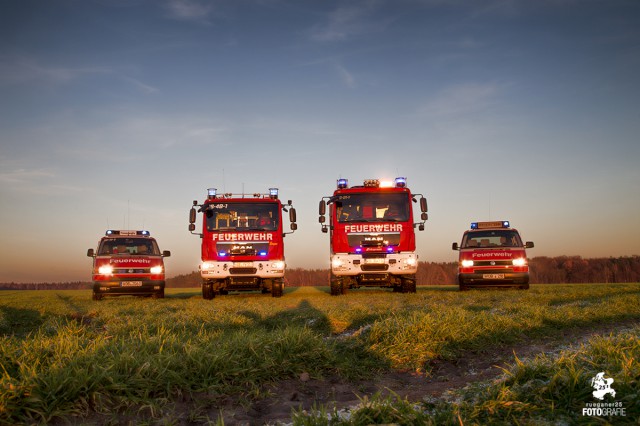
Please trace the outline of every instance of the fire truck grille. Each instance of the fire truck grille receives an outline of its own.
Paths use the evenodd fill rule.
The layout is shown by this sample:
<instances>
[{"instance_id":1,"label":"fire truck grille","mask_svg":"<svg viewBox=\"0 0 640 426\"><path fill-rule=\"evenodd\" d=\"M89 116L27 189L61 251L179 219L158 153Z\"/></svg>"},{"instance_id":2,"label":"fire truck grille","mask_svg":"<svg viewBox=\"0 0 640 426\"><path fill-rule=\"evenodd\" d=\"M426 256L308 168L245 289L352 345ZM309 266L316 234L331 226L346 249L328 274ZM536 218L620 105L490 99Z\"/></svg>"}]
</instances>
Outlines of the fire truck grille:
<instances>
[{"instance_id":1,"label":"fire truck grille","mask_svg":"<svg viewBox=\"0 0 640 426\"><path fill-rule=\"evenodd\" d=\"M229 270L230 274L247 275L249 275L256 274L257 270L256 268L230 268Z\"/></svg>"},{"instance_id":2,"label":"fire truck grille","mask_svg":"<svg viewBox=\"0 0 640 426\"><path fill-rule=\"evenodd\" d=\"M365 265L361 265L361 270L366 271L384 271L388 270L388 264L363 264Z\"/></svg>"},{"instance_id":3,"label":"fire truck grille","mask_svg":"<svg viewBox=\"0 0 640 426\"><path fill-rule=\"evenodd\" d=\"M388 280L388 274L384 273L386 274L362 274L360 277L360 281L363 282L384 282Z\"/></svg>"},{"instance_id":4,"label":"fire truck grille","mask_svg":"<svg viewBox=\"0 0 640 426\"><path fill-rule=\"evenodd\" d=\"M113 272L115 274L135 274L133 273L139 274L146 273L150 273L150 270L148 269L120 268L118 269L114 269Z\"/></svg>"},{"instance_id":5,"label":"fire truck grille","mask_svg":"<svg viewBox=\"0 0 640 426\"><path fill-rule=\"evenodd\" d=\"M512 261L510 260L498 260L494 261L474 261L474 266L512 266Z\"/></svg>"}]
</instances>

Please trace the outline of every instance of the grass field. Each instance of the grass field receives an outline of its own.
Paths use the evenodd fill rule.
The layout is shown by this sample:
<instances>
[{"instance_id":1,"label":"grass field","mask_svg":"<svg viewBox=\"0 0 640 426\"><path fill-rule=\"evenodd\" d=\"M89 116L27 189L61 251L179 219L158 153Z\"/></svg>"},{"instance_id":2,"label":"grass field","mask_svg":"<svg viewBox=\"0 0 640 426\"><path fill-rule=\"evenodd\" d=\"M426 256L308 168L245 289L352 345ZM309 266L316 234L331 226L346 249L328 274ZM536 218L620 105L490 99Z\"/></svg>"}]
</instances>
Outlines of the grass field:
<instances>
[{"instance_id":1,"label":"grass field","mask_svg":"<svg viewBox=\"0 0 640 426\"><path fill-rule=\"evenodd\" d=\"M197 289L169 289L165 299L116 298L93 302L89 291L0 291L0 423L71 423L120 424L132 421L153 424L223 423L223 407L248 407L256 401L272 398L277 384L307 376L311 381L337 380L361 383L391 371L408 373L426 382L433 379L433 366L442 361L456 365L470 358L491 358L498 351L516 352L501 376L454 386L436 398L411 399L374 393L349 410L317 405L315 410L295 410L287 421L296 424L483 424L490 423L549 424L637 422L640 417L640 285L634 284L532 286L529 291L501 290L460 292L455 287L419 288L417 294L400 294L375 290L354 291L345 296L331 297L325 288L291 288L281 299L257 294L234 294L205 301ZM583 408L594 401L590 381L599 371L614 379L615 397L605 396L605 402L614 402L624 407L626 416L583 416ZM530 348L540 345L556 348L549 354L537 354ZM612 332L582 340L578 337L605 328ZM518 357L520 352L528 354L525 360Z\"/></svg>"}]
</instances>

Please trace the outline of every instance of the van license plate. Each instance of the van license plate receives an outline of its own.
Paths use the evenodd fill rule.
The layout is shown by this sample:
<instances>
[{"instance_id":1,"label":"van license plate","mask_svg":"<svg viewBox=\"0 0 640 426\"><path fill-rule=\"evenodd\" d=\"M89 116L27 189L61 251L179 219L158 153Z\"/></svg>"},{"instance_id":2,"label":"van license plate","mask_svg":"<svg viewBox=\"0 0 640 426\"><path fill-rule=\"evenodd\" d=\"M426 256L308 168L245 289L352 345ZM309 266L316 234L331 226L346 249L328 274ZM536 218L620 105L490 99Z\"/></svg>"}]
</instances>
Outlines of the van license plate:
<instances>
[{"instance_id":1,"label":"van license plate","mask_svg":"<svg viewBox=\"0 0 640 426\"><path fill-rule=\"evenodd\" d=\"M122 287L138 287L142 286L142 281L123 281L121 284Z\"/></svg>"},{"instance_id":2,"label":"van license plate","mask_svg":"<svg viewBox=\"0 0 640 426\"><path fill-rule=\"evenodd\" d=\"M504 279L504 274L483 274L483 279Z\"/></svg>"}]
</instances>

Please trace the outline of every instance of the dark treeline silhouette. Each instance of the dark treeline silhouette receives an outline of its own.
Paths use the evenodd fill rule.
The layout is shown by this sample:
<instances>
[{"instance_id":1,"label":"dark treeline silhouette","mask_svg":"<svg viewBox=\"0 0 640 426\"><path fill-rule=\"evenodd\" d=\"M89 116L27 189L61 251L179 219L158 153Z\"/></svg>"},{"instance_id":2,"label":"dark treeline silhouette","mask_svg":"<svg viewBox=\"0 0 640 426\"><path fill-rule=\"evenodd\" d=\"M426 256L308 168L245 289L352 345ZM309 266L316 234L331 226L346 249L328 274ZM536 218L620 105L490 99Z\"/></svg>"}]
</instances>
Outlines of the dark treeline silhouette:
<instances>
[{"instance_id":1,"label":"dark treeline silhouette","mask_svg":"<svg viewBox=\"0 0 640 426\"><path fill-rule=\"evenodd\" d=\"M619 283L640 282L640 256L583 259L579 256L537 257L530 259L530 281L534 284L595 283ZM457 262L420 262L418 267L417 278L418 285L447 285L456 284ZM292 268L286 271L286 286L290 287L307 286L328 286L330 273L328 269L314 269ZM91 289L91 282L31 283L12 283L0 283L0 290L17 289L34 290ZM200 287L201 279L198 272L193 272L188 274L180 275L167 279L167 288L189 288Z\"/></svg>"}]
</instances>

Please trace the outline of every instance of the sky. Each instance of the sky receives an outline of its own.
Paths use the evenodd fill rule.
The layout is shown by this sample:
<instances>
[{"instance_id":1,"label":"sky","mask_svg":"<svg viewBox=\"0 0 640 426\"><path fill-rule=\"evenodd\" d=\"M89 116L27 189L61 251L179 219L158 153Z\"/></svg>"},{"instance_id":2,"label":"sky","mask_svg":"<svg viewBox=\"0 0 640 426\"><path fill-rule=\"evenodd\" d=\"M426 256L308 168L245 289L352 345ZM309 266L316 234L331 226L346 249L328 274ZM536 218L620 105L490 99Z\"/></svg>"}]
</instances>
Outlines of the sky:
<instances>
[{"instance_id":1,"label":"sky","mask_svg":"<svg viewBox=\"0 0 640 426\"><path fill-rule=\"evenodd\" d=\"M287 267L322 268L329 267L329 243L318 222L318 202L333 193L337 178L348 178L352 185L369 178L391 179L403 175L412 191L426 195L430 218L416 240L421 261L447 262L458 260L451 246L475 220L509 220L525 240L536 243L529 256L610 257L640 255L640 3L636 0L321 0L0 0L0 282L91 281L91 261L85 251L96 246L106 229L148 229L163 249L173 253L165 262L168 277L195 271L200 261L200 239L188 231L188 213L194 199L203 202L208 186L228 192L266 192L270 186L279 188L282 200L292 200L297 212L298 230L284 239Z\"/></svg>"}]
</instances>

